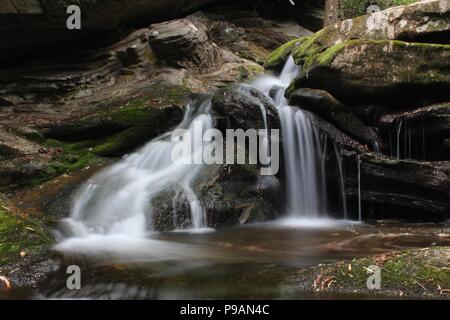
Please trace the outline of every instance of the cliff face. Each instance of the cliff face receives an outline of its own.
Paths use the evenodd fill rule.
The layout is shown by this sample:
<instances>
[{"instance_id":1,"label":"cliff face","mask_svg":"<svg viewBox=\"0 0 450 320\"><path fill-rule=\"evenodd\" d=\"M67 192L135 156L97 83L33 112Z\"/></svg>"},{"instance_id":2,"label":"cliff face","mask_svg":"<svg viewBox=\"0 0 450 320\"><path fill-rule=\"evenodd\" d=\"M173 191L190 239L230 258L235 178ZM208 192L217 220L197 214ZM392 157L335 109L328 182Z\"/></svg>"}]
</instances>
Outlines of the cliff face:
<instances>
[{"instance_id":1,"label":"cliff face","mask_svg":"<svg viewBox=\"0 0 450 320\"><path fill-rule=\"evenodd\" d=\"M74 1L64 0L59 1L49 0L3 0L0 4L0 35L2 39L0 46L0 58L14 56L21 52L26 52L31 49L43 45L63 42L90 36L99 31L110 31L122 24L130 25L142 23L147 24L171 19L188 14L206 5L223 3L228 0L135 0L131 1L123 0L84 0L76 1L82 10L82 30L70 32L66 29L67 7L75 3Z\"/></svg>"}]
</instances>

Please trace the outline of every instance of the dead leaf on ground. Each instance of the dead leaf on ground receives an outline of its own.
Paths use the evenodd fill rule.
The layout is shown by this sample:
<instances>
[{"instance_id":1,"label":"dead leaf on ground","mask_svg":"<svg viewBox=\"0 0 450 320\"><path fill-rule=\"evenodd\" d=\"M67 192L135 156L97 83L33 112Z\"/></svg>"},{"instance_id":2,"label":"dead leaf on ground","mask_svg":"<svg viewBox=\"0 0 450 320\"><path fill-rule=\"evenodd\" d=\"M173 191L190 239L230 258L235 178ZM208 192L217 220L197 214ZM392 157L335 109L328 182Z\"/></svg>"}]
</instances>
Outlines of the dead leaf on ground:
<instances>
[{"instance_id":1,"label":"dead leaf on ground","mask_svg":"<svg viewBox=\"0 0 450 320\"><path fill-rule=\"evenodd\" d=\"M0 276L0 282L4 283L7 290L11 289L11 287L12 287L10 282L9 279L4 276Z\"/></svg>"}]
</instances>

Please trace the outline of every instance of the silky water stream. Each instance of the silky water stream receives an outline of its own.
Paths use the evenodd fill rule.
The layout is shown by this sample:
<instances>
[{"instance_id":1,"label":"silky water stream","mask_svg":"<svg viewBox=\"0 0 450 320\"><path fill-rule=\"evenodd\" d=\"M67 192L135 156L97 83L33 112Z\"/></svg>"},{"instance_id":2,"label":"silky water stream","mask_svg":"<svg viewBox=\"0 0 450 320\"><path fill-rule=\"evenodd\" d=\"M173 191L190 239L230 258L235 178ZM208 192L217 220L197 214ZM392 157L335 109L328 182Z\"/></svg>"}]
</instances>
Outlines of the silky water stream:
<instances>
[{"instance_id":1,"label":"silky water stream","mask_svg":"<svg viewBox=\"0 0 450 320\"><path fill-rule=\"evenodd\" d=\"M296 289L295 273L301 267L378 253L394 249L424 247L433 244L449 245L450 241L435 236L440 230L449 228L445 225L410 225L406 227L396 224L371 225L345 220L336 220L327 217L325 173L323 162L324 150L317 131L313 127L307 113L296 107L289 106L284 96L285 89L298 72L291 57L279 77L264 76L254 81L253 85L273 100L278 110L281 122L286 176L286 218L273 222L211 230L207 228L207 221L201 200L191 185L203 165L172 162L171 150L179 144L186 143L187 139L173 139L182 128L191 133L198 128L205 130L212 127L213 123L210 113L211 104L209 100L188 106L184 119L178 128L159 137L121 161L96 175L83 186L76 198L70 217L63 222L59 232L60 240L54 249L64 257L37 292L15 293L28 297L40 298L109 299L171 299L246 298L311 298ZM169 187L185 195L190 204L192 225L190 229L164 233L151 232L152 197ZM66 285L67 277L66 269L70 265L79 265L82 271L81 290L69 290ZM202 135L193 135L192 145L203 144ZM346 212L345 196L343 206Z\"/></svg>"}]
</instances>

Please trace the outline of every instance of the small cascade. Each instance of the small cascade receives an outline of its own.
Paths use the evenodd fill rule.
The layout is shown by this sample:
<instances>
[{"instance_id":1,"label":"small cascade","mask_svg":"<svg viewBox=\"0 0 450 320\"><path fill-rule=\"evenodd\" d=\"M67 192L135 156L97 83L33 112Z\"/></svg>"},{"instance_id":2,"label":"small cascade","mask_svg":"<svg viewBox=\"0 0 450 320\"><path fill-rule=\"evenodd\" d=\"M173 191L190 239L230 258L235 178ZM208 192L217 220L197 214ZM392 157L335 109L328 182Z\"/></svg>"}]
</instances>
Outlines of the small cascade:
<instances>
[{"instance_id":1,"label":"small cascade","mask_svg":"<svg viewBox=\"0 0 450 320\"><path fill-rule=\"evenodd\" d=\"M275 77L265 76L258 79L253 83L254 86L273 100L278 110L281 123L286 174L287 204L287 209L292 216L301 217L317 217L326 211L326 198L324 182L325 178L324 166L322 165L323 151L317 130L313 126L308 114L299 108L290 106L285 96L285 90L292 80L297 76L298 70L298 66L296 66L292 57L290 56L279 77Z\"/></svg>"},{"instance_id":2,"label":"small cascade","mask_svg":"<svg viewBox=\"0 0 450 320\"><path fill-rule=\"evenodd\" d=\"M126 157L121 161L93 177L84 187L81 191L75 202L70 218L65 221L72 236L81 237L92 235L120 235L130 237L141 237L151 230L152 220L152 199L163 191L171 189L175 190L177 196L183 194L190 203L192 229L206 228L206 218L205 211L200 200L191 186L202 165L191 160L198 156L193 150L202 150L197 146L204 144L202 131L212 128L212 119L210 113L211 101L209 100L198 105L192 104L188 106L183 121L175 130L167 133L152 141L136 152ZM190 158L174 162L172 158L172 150L177 147L188 142L191 152L182 156ZM183 129L187 136L179 136L181 131L176 129Z\"/></svg>"},{"instance_id":3,"label":"small cascade","mask_svg":"<svg viewBox=\"0 0 450 320\"><path fill-rule=\"evenodd\" d=\"M183 120L177 128L153 140L136 152L127 156L120 162L102 171L85 184L75 201L71 216L64 221L72 239L88 239L100 236L124 237L128 239L144 236L152 231L152 199L165 191L173 191L175 195L173 199L174 207L178 198L186 198L190 205L191 217L191 227L197 231L207 227L205 210L192 185L202 168L201 154L197 154L194 150L202 150L207 142L203 141L203 133L214 125L211 113L211 98L204 102L192 104L188 106ZM292 218L317 218L327 212L325 164L326 143L323 148L318 131L313 125L309 114L297 107L290 106L284 95L287 87L297 74L298 69L291 56L279 77L262 76L252 84L275 102L280 117L285 165L287 198L287 208ZM341 160L339 164L344 213L347 219L347 206L345 196L345 188ZM173 149L191 151L186 154L182 152L181 161L173 161ZM261 114L268 132L266 109L261 103ZM270 158L267 133L264 153ZM176 209L173 213L174 224L177 220ZM244 84L241 90L247 90Z\"/></svg>"},{"instance_id":4,"label":"small cascade","mask_svg":"<svg viewBox=\"0 0 450 320\"><path fill-rule=\"evenodd\" d=\"M395 156L398 160L403 159L411 159L415 156L422 157L424 160L426 155L423 148L423 153L421 156L419 150L413 149L413 147L416 147L422 143L422 147L425 146L425 140L417 141L416 146L413 146L413 140L412 142L413 137L411 132L411 128L407 121L399 120L396 125L395 130L396 138L397 136L396 143L396 149ZM392 151L390 156L393 156Z\"/></svg>"}]
</instances>

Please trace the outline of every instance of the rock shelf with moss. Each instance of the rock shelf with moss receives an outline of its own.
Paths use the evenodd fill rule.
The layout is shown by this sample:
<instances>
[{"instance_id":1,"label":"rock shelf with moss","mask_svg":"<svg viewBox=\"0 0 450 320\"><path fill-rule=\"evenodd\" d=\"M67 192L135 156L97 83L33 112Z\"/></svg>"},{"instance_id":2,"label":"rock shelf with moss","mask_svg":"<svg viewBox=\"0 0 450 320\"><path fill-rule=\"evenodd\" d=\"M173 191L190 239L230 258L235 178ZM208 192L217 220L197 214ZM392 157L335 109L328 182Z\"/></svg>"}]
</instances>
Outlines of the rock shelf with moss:
<instances>
[{"instance_id":1,"label":"rock shelf with moss","mask_svg":"<svg viewBox=\"0 0 450 320\"><path fill-rule=\"evenodd\" d=\"M12 263L14 263L27 256L32 256L40 253L48 248L54 241L53 237L39 220L28 217L24 217L16 214L7 206L6 202L0 199L0 266Z\"/></svg>"},{"instance_id":2,"label":"rock shelf with moss","mask_svg":"<svg viewBox=\"0 0 450 320\"><path fill-rule=\"evenodd\" d=\"M315 46L297 53L297 62L301 64L301 72L299 77L291 83L287 93L289 95L298 88L305 87L323 89L342 101L372 101L397 102L400 97L404 100L421 101L430 96L438 100L444 100L450 97L447 89L450 84L450 75L448 71L450 56L450 45L419 43L411 43L395 40L351 40L334 46L320 52Z\"/></svg>"},{"instance_id":3,"label":"rock shelf with moss","mask_svg":"<svg viewBox=\"0 0 450 320\"><path fill-rule=\"evenodd\" d=\"M364 294L387 296L433 298L449 299L450 295L450 270L449 266L450 258L450 249L446 247L429 248L381 254L366 258L362 258L317 266L300 270L297 275L298 291L313 291L317 293ZM367 280L371 273L368 268L375 265L381 268L381 290L368 290L367 285Z\"/></svg>"}]
</instances>

